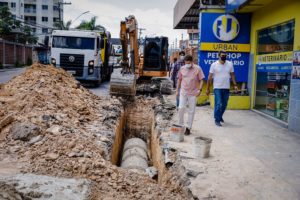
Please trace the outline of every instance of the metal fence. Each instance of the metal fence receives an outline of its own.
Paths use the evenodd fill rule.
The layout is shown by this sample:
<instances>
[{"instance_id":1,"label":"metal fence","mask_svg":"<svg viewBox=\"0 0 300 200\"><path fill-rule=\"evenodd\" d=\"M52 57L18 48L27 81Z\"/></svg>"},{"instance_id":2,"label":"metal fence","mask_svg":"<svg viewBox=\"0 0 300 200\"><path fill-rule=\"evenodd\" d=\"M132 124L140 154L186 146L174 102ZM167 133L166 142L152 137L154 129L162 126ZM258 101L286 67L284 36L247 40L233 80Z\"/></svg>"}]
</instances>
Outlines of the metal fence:
<instances>
[{"instance_id":1,"label":"metal fence","mask_svg":"<svg viewBox=\"0 0 300 200\"><path fill-rule=\"evenodd\" d=\"M26 45L18 43L11 42L1 39L0 40L0 66L4 66L4 67L8 66L25 65L29 60L32 61L33 47L29 45Z\"/></svg>"}]
</instances>

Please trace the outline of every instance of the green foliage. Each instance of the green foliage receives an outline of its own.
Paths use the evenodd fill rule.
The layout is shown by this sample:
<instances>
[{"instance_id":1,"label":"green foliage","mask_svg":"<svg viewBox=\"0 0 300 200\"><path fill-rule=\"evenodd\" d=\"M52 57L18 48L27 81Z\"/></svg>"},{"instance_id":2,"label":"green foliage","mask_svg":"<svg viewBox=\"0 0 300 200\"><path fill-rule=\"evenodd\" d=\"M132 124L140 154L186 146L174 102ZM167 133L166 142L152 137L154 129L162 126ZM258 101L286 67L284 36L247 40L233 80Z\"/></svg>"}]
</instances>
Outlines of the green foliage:
<instances>
[{"instance_id":1,"label":"green foliage","mask_svg":"<svg viewBox=\"0 0 300 200\"><path fill-rule=\"evenodd\" d=\"M23 66L19 61L20 60L16 60L15 65L15 67L19 68Z\"/></svg>"},{"instance_id":2,"label":"green foliage","mask_svg":"<svg viewBox=\"0 0 300 200\"><path fill-rule=\"evenodd\" d=\"M38 40L38 38L32 34L32 28L30 26L26 25L24 26L22 26L21 31L22 29L22 34L19 34L18 37L18 42L21 43L25 44L27 43L32 44L36 44Z\"/></svg>"},{"instance_id":3,"label":"green foliage","mask_svg":"<svg viewBox=\"0 0 300 200\"><path fill-rule=\"evenodd\" d=\"M95 16L93 17L92 17L90 21L87 21L83 20L78 27L76 27L77 29L86 30L97 30L105 32L104 31L106 30L105 27L96 24L97 17Z\"/></svg>"},{"instance_id":4,"label":"green foliage","mask_svg":"<svg viewBox=\"0 0 300 200\"><path fill-rule=\"evenodd\" d=\"M8 7L4 6L5 7L0 7L0 36L4 38L8 36L11 32L13 28L18 28L19 25L20 27L20 23L13 19L13 18L10 12Z\"/></svg>"},{"instance_id":5,"label":"green foliage","mask_svg":"<svg viewBox=\"0 0 300 200\"><path fill-rule=\"evenodd\" d=\"M56 22L54 25L54 27L60 30L69 30L72 22L70 19L69 22L68 20L65 24L63 21L59 22Z\"/></svg>"},{"instance_id":6,"label":"green foliage","mask_svg":"<svg viewBox=\"0 0 300 200\"><path fill-rule=\"evenodd\" d=\"M33 62L31 58L29 57L28 57L26 62L26 66L31 66Z\"/></svg>"},{"instance_id":7,"label":"green foliage","mask_svg":"<svg viewBox=\"0 0 300 200\"><path fill-rule=\"evenodd\" d=\"M36 37L32 34L32 30L31 26L23 25L21 21L18 20L13 18L12 14L10 12L8 7L0 7L0 35L3 39L15 42L26 44L26 43L33 44L37 43L37 37Z\"/></svg>"}]
</instances>

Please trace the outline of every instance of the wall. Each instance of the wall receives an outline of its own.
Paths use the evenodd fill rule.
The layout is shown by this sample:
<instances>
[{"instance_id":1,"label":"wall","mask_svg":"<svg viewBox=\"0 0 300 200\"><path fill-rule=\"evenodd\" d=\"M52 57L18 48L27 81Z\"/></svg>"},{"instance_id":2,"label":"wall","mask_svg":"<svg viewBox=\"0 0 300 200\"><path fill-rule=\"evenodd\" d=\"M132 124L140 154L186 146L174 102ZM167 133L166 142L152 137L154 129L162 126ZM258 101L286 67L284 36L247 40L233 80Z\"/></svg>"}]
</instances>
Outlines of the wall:
<instances>
[{"instance_id":1,"label":"wall","mask_svg":"<svg viewBox=\"0 0 300 200\"><path fill-rule=\"evenodd\" d=\"M295 31L294 50L300 50L300 11L299 13L300 7L300 1L290 0L284 0L286 1L278 0L273 0L271 3L259 10L254 12L252 15L251 26L251 58L256 59L257 35L257 31L261 29L294 19L295 19ZM252 109L254 105L255 92L256 74L256 69L255 64L256 64L253 60L249 63L253 63L252 69L253 78L252 83L251 91L252 95Z\"/></svg>"},{"instance_id":2,"label":"wall","mask_svg":"<svg viewBox=\"0 0 300 200\"><path fill-rule=\"evenodd\" d=\"M27 59L31 59L32 61L32 56L33 48L32 46L16 43L10 42L0 39L0 66L15 66L18 62L20 65L24 65L27 63Z\"/></svg>"},{"instance_id":3,"label":"wall","mask_svg":"<svg viewBox=\"0 0 300 200\"><path fill-rule=\"evenodd\" d=\"M298 133L300 133L300 80L292 79L291 84L291 92L290 99L289 118L289 129Z\"/></svg>"}]
</instances>

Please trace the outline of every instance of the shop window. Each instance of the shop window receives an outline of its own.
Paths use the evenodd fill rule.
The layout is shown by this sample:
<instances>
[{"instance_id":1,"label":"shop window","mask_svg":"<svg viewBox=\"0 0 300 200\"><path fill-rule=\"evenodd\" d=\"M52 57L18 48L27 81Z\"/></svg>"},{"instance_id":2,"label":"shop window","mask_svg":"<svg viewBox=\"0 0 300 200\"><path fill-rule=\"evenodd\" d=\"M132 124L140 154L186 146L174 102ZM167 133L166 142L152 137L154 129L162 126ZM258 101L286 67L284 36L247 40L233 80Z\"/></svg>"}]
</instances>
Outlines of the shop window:
<instances>
[{"instance_id":1,"label":"shop window","mask_svg":"<svg viewBox=\"0 0 300 200\"><path fill-rule=\"evenodd\" d=\"M257 58L256 69L257 73L256 88L255 109L285 122L288 122L289 101L291 76L292 62L292 55L294 40L294 30L295 22L294 20L258 31Z\"/></svg>"},{"instance_id":2,"label":"shop window","mask_svg":"<svg viewBox=\"0 0 300 200\"><path fill-rule=\"evenodd\" d=\"M261 30L258 33L258 48L257 50L259 55L262 54L267 54L271 53L280 52L293 51L294 36L295 22L294 20L287 22L274 26Z\"/></svg>"},{"instance_id":3,"label":"shop window","mask_svg":"<svg viewBox=\"0 0 300 200\"><path fill-rule=\"evenodd\" d=\"M287 122L288 118L289 99L290 83L291 73L271 72L257 72L256 100L255 108L260 111L264 113L272 116L283 121Z\"/></svg>"}]
</instances>

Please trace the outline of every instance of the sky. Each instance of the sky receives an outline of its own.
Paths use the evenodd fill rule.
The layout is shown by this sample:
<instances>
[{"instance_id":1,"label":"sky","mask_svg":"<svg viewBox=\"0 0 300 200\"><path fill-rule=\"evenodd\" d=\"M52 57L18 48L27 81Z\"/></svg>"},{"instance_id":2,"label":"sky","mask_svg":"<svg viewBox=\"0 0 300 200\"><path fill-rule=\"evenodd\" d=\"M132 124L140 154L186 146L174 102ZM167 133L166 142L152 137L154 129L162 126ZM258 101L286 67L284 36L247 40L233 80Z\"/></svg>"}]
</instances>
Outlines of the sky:
<instances>
[{"instance_id":1,"label":"sky","mask_svg":"<svg viewBox=\"0 0 300 200\"><path fill-rule=\"evenodd\" d=\"M186 30L173 30L173 9L177 1L178 0L65 0L65 2L71 2L71 5L64 5L64 21L73 20L71 27L74 28L83 20L89 20L92 16L97 16L97 24L103 25L107 30L111 32L113 38L118 38L120 29L120 21L129 15L135 15L138 22L138 27L146 29L142 34L142 37L147 36L165 36L169 37L169 41L170 47L177 37L177 40L181 39L183 33L184 40L187 36ZM90 12L81 16L80 15L88 10ZM74 20L79 16L78 20Z\"/></svg>"}]
</instances>

